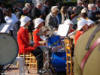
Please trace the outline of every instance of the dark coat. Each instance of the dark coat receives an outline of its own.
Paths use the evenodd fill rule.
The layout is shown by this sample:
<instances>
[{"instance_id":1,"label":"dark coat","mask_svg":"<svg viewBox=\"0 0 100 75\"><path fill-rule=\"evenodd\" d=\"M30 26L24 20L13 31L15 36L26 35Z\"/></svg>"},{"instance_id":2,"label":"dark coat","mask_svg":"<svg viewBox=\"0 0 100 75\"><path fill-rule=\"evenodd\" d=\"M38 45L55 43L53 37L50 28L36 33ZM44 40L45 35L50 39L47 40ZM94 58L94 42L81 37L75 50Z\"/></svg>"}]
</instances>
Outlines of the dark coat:
<instances>
[{"instance_id":1,"label":"dark coat","mask_svg":"<svg viewBox=\"0 0 100 75\"><path fill-rule=\"evenodd\" d=\"M34 19L40 17L41 13L41 11L35 7L34 7L31 12L31 16L33 20Z\"/></svg>"}]
</instances>

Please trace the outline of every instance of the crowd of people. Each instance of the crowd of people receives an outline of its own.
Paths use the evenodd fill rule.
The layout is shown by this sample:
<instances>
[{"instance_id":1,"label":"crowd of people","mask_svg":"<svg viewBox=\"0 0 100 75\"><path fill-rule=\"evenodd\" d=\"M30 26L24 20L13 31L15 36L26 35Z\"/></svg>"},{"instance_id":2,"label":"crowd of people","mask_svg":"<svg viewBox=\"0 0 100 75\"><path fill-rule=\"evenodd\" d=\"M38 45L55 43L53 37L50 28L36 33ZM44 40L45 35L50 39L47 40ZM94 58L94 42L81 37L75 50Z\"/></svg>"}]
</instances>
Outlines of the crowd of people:
<instances>
[{"instance_id":1,"label":"crowd of people","mask_svg":"<svg viewBox=\"0 0 100 75\"><path fill-rule=\"evenodd\" d=\"M69 27L67 32L65 36L60 36L63 37L67 37L67 36L73 39L74 39L74 43L76 46L77 42L77 41L81 35L85 33L87 30L95 25L95 21L96 23L100 18L100 1L98 0L97 0L95 4L91 3L87 3L86 1L81 1L81 0L77 2L77 6L69 6L65 5L60 7L56 5L54 6L50 6L48 0L47 0L43 3L38 3L35 5L34 5L30 3L24 3L26 4L22 7L18 6L8 7L4 6L1 2L0 5L0 24L5 23L12 25L10 28L10 31L13 37L14 33L13 34L14 29L14 26L17 27L17 32L16 30L17 35L15 36L18 43L19 48L19 52L20 54L24 54L28 52L30 52L35 56L36 56L37 61L38 65L38 73L42 73L46 71L43 70L43 52L40 47L40 46L44 46L46 43L45 37L43 36L50 36L52 34L56 35L58 34L57 32L60 25L68 25Z\"/></svg>"}]
</instances>

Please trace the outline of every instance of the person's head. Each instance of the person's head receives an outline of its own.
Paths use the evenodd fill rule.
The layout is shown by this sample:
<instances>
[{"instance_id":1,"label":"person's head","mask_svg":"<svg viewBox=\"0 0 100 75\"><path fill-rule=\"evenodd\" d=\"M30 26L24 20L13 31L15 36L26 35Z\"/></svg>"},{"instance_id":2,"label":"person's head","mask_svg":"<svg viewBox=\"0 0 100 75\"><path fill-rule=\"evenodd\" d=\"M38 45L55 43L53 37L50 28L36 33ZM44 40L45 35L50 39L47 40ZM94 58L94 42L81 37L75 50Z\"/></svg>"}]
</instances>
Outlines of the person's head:
<instances>
[{"instance_id":1,"label":"person's head","mask_svg":"<svg viewBox=\"0 0 100 75\"><path fill-rule=\"evenodd\" d=\"M80 0L78 0L77 3L78 6L82 6L83 2Z\"/></svg>"},{"instance_id":2,"label":"person's head","mask_svg":"<svg viewBox=\"0 0 100 75\"><path fill-rule=\"evenodd\" d=\"M59 11L58 6L52 6L51 8L51 12L54 16L58 16L57 15Z\"/></svg>"},{"instance_id":3,"label":"person's head","mask_svg":"<svg viewBox=\"0 0 100 75\"><path fill-rule=\"evenodd\" d=\"M88 4L88 10L90 10L95 11L96 9L96 8L95 4Z\"/></svg>"},{"instance_id":4,"label":"person's head","mask_svg":"<svg viewBox=\"0 0 100 75\"><path fill-rule=\"evenodd\" d=\"M20 20L21 24L19 25L22 27L28 27L30 24L31 18L27 16L22 16Z\"/></svg>"},{"instance_id":5,"label":"person's head","mask_svg":"<svg viewBox=\"0 0 100 75\"><path fill-rule=\"evenodd\" d=\"M11 16L12 12L12 9L11 8L7 8L6 11L6 16L7 16L11 17L12 15Z\"/></svg>"},{"instance_id":6,"label":"person's head","mask_svg":"<svg viewBox=\"0 0 100 75\"><path fill-rule=\"evenodd\" d=\"M41 3L37 3L36 6L36 8L41 9L43 4Z\"/></svg>"},{"instance_id":7,"label":"person's head","mask_svg":"<svg viewBox=\"0 0 100 75\"><path fill-rule=\"evenodd\" d=\"M33 27L38 28L39 28L39 29L44 26L44 20L40 18L37 18L33 21L35 26Z\"/></svg>"},{"instance_id":8,"label":"person's head","mask_svg":"<svg viewBox=\"0 0 100 75\"><path fill-rule=\"evenodd\" d=\"M80 31L84 31L84 32L88 30L88 24L86 20L84 19L83 19L79 21L77 25L77 30Z\"/></svg>"},{"instance_id":9,"label":"person's head","mask_svg":"<svg viewBox=\"0 0 100 75\"><path fill-rule=\"evenodd\" d=\"M81 13L88 13L88 12L87 8L83 8L81 11Z\"/></svg>"},{"instance_id":10,"label":"person's head","mask_svg":"<svg viewBox=\"0 0 100 75\"><path fill-rule=\"evenodd\" d=\"M45 5L49 5L49 1L47 0L44 2Z\"/></svg>"},{"instance_id":11,"label":"person's head","mask_svg":"<svg viewBox=\"0 0 100 75\"><path fill-rule=\"evenodd\" d=\"M28 14L29 10L27 7L24 7L23 10L23 14Z\"/></svg>"},{"instance_id":12,"label":"person's head","mask_svg":"<svg viewBox=\"0 0 100 75\"><path fill-rule=\"evenodd\" d=\"M88 2L89 4L88 0L84 0L82 6L87 8L88 6Z\"/></svg>"},{"instance_id":13,"label":"person's head","mask_svg":"<svg viewBox=\"0 0 100 75\"><path fill-rule=\"evenodd\" d=\"M26 3L25 6L27 8L31 8L31 4L30 3Z\"/></svg>"},{"instance_id":14,"label":"person's head","mask_svg":"<svg viewBox=\"0 0 100 75\"><path fill-rule=\"evenodd\" d=\"M96 3L97 6L100 7L100 0L97 0Z\"/></svg>"}]
</instances>

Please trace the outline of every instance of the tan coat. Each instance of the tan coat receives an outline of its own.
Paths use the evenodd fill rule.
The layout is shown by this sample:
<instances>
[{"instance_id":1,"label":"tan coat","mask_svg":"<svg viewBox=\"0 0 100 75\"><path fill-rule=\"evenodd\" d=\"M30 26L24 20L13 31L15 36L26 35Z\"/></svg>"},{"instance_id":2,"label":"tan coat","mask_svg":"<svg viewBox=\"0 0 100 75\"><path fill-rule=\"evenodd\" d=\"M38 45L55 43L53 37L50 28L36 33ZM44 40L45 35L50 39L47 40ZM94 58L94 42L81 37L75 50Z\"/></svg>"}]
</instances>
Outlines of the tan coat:
<instances>
[{"instance_id":1,"label":"tan coat","mask_svg":"<svg viewBox=\"0 0 100 75\"><path fill-rule=\"evenodd\" d=\"M81 71L80 66L82 60L87 51L85 48L88 40L92 32L95 30L96 26L90 29L82 35L79 39L75 48L75 51L74 56L75 54L74 63L74 75L100 75L100 46L97 46L91 54L88 59L85 65L83 72ZM96 35L92 41L91 46L96 40L96 39L100 37L100 30L97 34L96 32Z\"/></svg>"}]
</instances>

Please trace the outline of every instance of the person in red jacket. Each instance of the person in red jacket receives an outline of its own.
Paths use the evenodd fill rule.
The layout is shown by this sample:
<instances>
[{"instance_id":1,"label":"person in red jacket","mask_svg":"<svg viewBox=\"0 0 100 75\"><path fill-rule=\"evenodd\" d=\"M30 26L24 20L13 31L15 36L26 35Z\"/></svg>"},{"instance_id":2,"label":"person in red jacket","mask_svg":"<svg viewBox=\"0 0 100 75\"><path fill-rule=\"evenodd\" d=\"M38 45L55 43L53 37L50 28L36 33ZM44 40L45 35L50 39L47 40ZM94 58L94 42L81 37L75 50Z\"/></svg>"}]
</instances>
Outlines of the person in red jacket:
<instances>
[{"instance_id":1,"label":"person in red jacket","mask_svg":"<svg viewBox=\"0 0 100 75\"><path fill-rule=\"evenodd\" d=\"M17 40L19 48L19 54L24 54L30 52L36 57L37 63L38 67L37 65L39 72L43 72L41 70L43 67L43 53L41 49L39 48L37 44L35 44L32 46L30 45L29 34L28 27L30 23L30 19L31 20L29 17L25 16L23 16L23 18L22 16L20 20L21 24L20 26L21 26L17 34Z\"/></svg>"},{"instance_id":2,"label":"person in red jacket","mask_svg":"<svg viewBox=\"0 0 100 75\"><path fill-rule=\"evenodd\" d=\"M41 30L44 25L44 20L41 18L37 18L34 20L34 24L35 30L33 32L33 41L35 45L39 48L41 49L39 50L43 50L39 47L45 45L46 42L44 41L43 40L40 36L41 36L43 35L39 34L43 32ZM42 64L42 61L41 62Z\"/></svg>"},{"instance_id":3,"label":"person in red jacket","mask_svg":"<svg viewBox=\"0 0 100 75\"><path fill-rule=\"evenodd\" d=\"M77 41L82 34L86 31L87 31L88 27L87 22L85 19L81 19L80 22L79 20L77 25L78 25L77 31L75 37L75 46L77 43Z\"/></svg>"}]
</instances>

